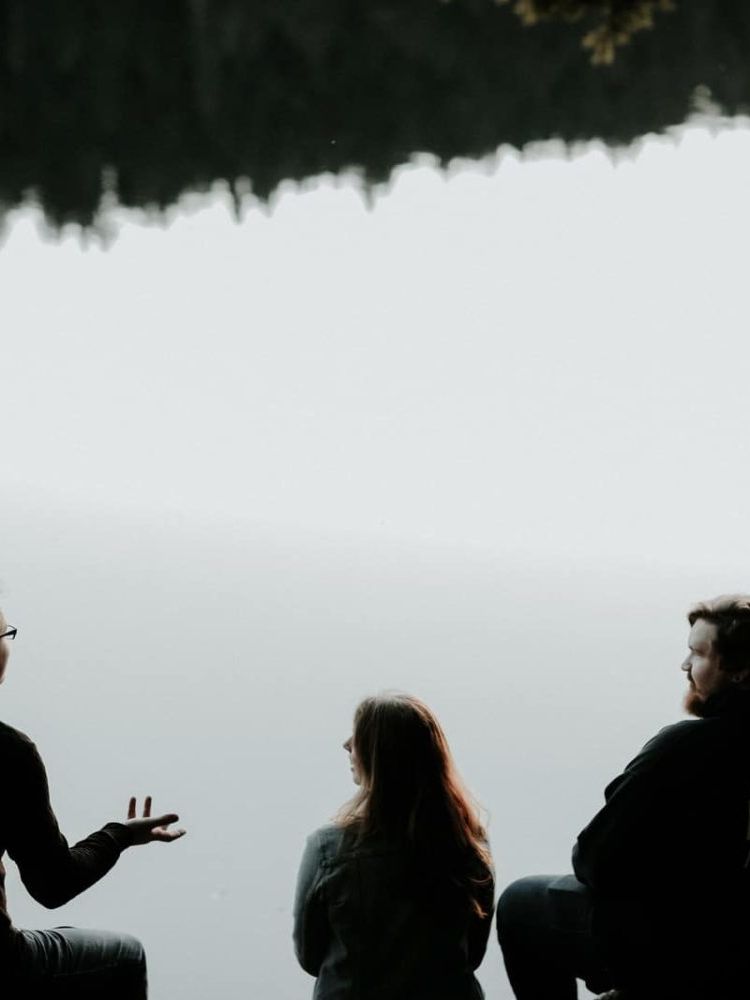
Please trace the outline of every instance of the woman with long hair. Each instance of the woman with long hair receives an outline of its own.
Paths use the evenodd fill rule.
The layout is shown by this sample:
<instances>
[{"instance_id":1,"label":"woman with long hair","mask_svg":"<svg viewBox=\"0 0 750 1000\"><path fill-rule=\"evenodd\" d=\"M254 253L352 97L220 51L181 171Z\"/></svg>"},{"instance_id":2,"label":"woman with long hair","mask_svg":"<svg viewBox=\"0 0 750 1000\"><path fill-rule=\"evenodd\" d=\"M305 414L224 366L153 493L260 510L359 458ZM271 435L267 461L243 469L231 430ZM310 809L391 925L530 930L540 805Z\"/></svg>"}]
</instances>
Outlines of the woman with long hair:
<instances>
[{"instance_id":1,"label":"woman with long hair","mask_svg":"<svg viewBox=\"0 0 750 1000\"><path fill-rule=\"evenodd\" d=\"M309 836L297 880L294 921L294 939L297 958L304 969L316 978L314 1000L476 1000L484 995L473 973L484 956L492 917L494 882L490 853L479 815L457 773L445 736L435 715L423 702L405 694L365 698L356 709L352 737L343 745L349 753L353 779L359 787L355 797L341 809L334 822Z\"/></svg>"}]
</instances>

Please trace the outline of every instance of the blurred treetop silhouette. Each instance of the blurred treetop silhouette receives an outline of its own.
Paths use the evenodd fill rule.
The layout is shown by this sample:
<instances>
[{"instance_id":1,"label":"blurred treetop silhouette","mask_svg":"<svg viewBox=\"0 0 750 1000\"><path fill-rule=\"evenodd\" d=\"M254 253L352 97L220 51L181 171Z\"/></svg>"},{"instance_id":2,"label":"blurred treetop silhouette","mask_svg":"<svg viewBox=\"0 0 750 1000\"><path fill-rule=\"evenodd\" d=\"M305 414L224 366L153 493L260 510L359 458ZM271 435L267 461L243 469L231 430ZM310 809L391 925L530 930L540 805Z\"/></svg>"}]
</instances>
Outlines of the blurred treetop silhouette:
<instances>
[{"instance_id":1,"label":"blurred treetop silhouette","mask_svg":"<svg viewBox=\"0 0 750 1000\"><path fill-rule=\"evenodd\" d=\"M695 108L697 92L724 115L742 113L750 103L748 52L750 4L719 0L407 0L83 0L0 0L0 215L30 199L37 199L52 227L74 222L91 227L109 197L127 206L167 208L189 191L204 191L223 178L238 198L244 190L266 200L281 182L356 168L366 184L383 181L415 153L430 152L444 164L456 157L483 157L505 143L517 148L554 137L572 143L598 138L614 148L683 122Z\"/></svg>"}]
</instances>

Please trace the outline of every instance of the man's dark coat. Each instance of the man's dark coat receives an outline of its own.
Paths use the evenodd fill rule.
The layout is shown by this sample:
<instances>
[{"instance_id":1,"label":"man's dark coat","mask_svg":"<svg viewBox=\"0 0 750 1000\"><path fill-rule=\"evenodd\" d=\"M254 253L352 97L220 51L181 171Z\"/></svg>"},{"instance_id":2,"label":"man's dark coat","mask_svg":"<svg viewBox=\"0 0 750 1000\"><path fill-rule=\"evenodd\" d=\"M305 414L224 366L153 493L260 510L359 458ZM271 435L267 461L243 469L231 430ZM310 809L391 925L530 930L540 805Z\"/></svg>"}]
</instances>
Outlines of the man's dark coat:
<instances>
[{"instance_id":1,"label":"man's dark coat","mask_svg":"<svg viewBox=\"0 0 750 1000\"><path fill-rule=\"evenodd\" d=\"M606 804L581 833L573 850L573 866L578 879L591 888L594 898L594 930L620 985L648 983L706 991L716 997L739 977L750 987L742 966L747 963L750 896L748 861L750 829L750 693L733 688L708 700L703 718L681 722L661 730L605 789Z\"/></svg>"}]
</instances>

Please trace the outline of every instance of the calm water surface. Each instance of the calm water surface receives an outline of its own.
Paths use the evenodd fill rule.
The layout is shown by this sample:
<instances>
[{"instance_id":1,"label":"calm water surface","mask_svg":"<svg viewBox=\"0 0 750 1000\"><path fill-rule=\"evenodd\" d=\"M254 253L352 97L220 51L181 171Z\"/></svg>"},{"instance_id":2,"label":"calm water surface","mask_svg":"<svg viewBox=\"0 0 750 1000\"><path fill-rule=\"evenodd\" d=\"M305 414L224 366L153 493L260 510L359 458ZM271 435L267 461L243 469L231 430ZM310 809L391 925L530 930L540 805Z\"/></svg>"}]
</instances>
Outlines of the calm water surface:
<instances>
[{"instance_id":1,"label":"calm water surface","mask_svg":"<svg viewBox=\"0 0 750 1000\"><path fill-rule=\"evenodd\" d=\"M165 229L126 217L111 249L45 243L23 215L2 247L3 460L0 484L0 601L20 633L0 700L0 717L32 735L46 759L60 822L72 841L124 813L129 795L154 795L156 809L178 809L190 835L175 845L130 851L105 881L54 915L33 906L10 870L9 898L18 924L76 923L132 930L148 945L154 997L295 1000L309 996L313 982L295 967L290 938L292 888L305 835L330 817L352 790L343 743L359 698L392 687L426 698L442 718L461 770L486 810L501 885L522 874L568 870L571 842L602 801L602 789L653 732L680 716L686 607L696 599L748 587L746 391L748 374L745 255L750 132L744 127L715 137L698 128L675 141L655 140L617 167L596 148L571 161L501 156L495 167L462 166L447 179L427 164L406 169L370 210L349 182L284 192L271 215L251 210L242 226L232 222L219 196L205 208L190 206ZM495 941L480 972L489 998L510 1000Z\"/></svg>"}]
</instances>

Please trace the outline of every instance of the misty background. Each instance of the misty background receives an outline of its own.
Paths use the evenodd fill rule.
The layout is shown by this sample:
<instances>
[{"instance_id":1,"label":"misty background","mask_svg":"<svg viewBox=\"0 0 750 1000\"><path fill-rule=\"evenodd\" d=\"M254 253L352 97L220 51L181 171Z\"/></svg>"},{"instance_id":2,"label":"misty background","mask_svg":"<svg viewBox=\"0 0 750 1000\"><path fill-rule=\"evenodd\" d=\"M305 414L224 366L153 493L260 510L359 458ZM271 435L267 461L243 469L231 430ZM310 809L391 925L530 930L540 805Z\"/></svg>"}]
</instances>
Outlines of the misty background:
<instances>
[{"instance_id":1,"label":"misty background","mask_svg":"<svg viewBox=\"0 0 750 1000\"><path fill-rule=\"evenodd\" d=\"M268 210L256 206L237 224L224 189L186 199L158 226L138 213L113 210L109 247L70 229L51 242L30 207L12 214L0 258L3 457L0 502L0 601L19 633L1 694L0 718L33 736L47 764L57 816L71 842L125 813L128 796L153 794L155 810L177 810L189 834L180 843L128 850L112 873L78 900L51 915L30 902L9 865L9 906L19 926L92 925L132 931L146 943L154 997L260 996L281 1000L310 996L312 980L296 968L291 948L291 898L304 838L352 793L343 743L360 697L391 687L416 693L438 711L465 779L487 812L500 887L521 874L568 870L571 842L602 802L602 789L655 730L681 717L687 606L697 599L748 587L746 236L750 129L743 121L700 123L614 158L594 144L566 156L552 143L523 158L506 149L482 163L456 162L446 176L420 157L366 201L354 176L283 186ZM511 998L494 934L479 976L490 998Z\"/></svg>"}]
</instances>

